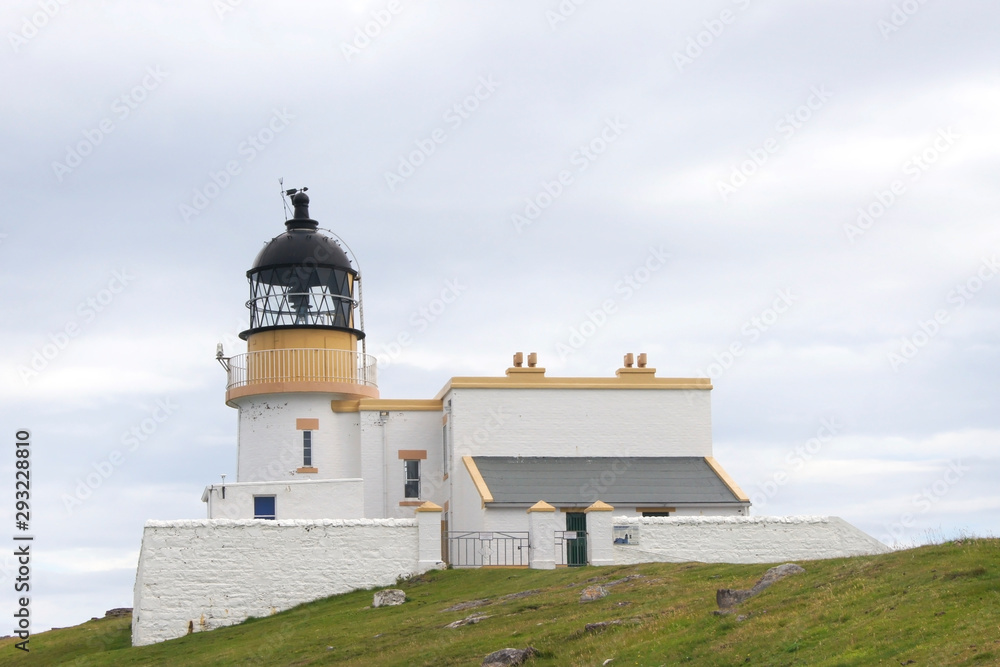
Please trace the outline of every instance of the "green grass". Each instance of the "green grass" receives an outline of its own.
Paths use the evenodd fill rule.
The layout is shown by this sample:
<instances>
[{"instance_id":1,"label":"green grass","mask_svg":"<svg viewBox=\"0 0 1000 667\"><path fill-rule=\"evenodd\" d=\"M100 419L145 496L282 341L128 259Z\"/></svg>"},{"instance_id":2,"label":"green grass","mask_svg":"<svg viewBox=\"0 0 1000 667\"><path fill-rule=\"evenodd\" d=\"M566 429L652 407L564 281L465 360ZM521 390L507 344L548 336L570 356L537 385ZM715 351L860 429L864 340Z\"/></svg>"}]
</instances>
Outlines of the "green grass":
<instances>
[{"instance_id":1,"label":"green grass","mask_svg":"<svg viewBox=\"0 0 1000 667\"><path fill-rule=\"evenodd\" d=\"M432 572L403 583L409 601L398 607L371 609L372 591L359 591L309 603L280 614L147 647L130 648L130 619L104 619L31 637L31 664L90 665L476 665L493 649L531 645L542 653L528 665L598 665L613 657L612 667L627 665L1000 665L1000 539L966 539L877 556L801 562L807 573L786 578L740 606L733 615L714 616L716 588L750 588L769 566L759 565L650 564L603 568L576 568L551 571L513 570L452 570ZM591 579L614 580L636 572L645 576L609 588L611 595L594 603L579 604L579 592ZM0 665L26 663L9 638L0 642ZM454 603L491 597L493 604L460 612L441 612ZM446 624L474 613L492 615L479 624L446 630ZM627 621L598 633L584 633L585 624L616 619ZM502 602L497 597L531 589L542 589L538 594Z\"/></svg>"}]
</instances>

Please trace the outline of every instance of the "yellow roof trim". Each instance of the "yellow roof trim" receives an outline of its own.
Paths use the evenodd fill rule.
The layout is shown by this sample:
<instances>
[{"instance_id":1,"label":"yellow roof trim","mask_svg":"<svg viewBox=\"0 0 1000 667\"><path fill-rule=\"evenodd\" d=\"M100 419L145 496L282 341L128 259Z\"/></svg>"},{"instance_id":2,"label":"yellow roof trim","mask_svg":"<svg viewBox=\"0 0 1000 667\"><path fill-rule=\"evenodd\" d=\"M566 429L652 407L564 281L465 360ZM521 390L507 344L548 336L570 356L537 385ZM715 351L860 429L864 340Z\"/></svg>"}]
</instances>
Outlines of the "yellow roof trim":
<instances>
[{"instance_id":1,"label":"yellow roof trim","mask_svg":"<svg viewBox=\"0 0 1000 667\"><path fill-rule=\"evenodd\" d=\"M405 411L409 412L420 411L433 411L440 412L444 409L441 399L379 399L344 400L331 400L331 411L341 413L365 411Z\"/></svg>"},{"instance_id":2,"label":"yellow roof trim","mask_svg":"<svg viewBox=\"0 0 1000 667\"><path fill-rule=\"evenodd\" d=\"M749 498L732 478L713 457L703 457L706 462L723 482L738 499L743 502L749 502Z\"/></svg>"},{"instance_id":3,"label":"yellow roof trim","mask_svg":"<svg viewBox=\"0 0 1000 667\"><path fill-rule=\"evenodd\" d=\"M434 400L440 401L451 389L466 388L520 389L686 389L709 390L713 389L710 378L658 378L646 373L635 373L612 377L595 378L591 377L546 377L540 374L527 381L523 375L516 374L504 377L452 377L438 393Z\"/></svg>"},{"instance_id":4,"label":"yellow roof trim","mask_svg":"<svg viewBox=\"0 0 1000 667\"><path fill-rule=\"evenodd\" d=\"M494 499L472 456L463 456L462 460L470 475L475 486L481 498L483 505L488 502L493 502Z\"/></svg>"}]
</instances>

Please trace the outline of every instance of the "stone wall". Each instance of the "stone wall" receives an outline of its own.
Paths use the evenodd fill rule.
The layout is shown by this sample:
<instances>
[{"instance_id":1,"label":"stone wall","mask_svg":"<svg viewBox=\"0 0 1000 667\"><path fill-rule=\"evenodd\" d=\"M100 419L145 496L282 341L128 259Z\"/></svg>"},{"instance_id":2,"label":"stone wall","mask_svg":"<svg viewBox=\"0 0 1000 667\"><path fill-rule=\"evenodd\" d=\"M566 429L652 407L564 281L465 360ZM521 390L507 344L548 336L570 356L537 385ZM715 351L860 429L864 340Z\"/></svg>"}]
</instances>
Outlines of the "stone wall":
<instances>
[{"instance_id":1,"label":"stone wall","mask_svg":"<svg viewBox=\"0 0 1000 667\"><path fill-rule=\"evenodd\" d=\"M645 562L765 563L844 557L888 552L890 548L838 517L799 516L775 517L645 517L614 516L613 525L625 525L637 528L638 544L614 545L614 560L617 565Z\"/></svg>"},{"instance_id":2,"label":"stone wall","mask_svg":"<svg viewBox=\"0 0 1000 667\"><path fill-rule=\"evenodd\" d=\"M266 616L311 600L350 591L393 584L399 578L441 566L441 508L430 503L416 510L416 519L282 520L250 520L148 521L145 527L134 592L133 645L145 645L243 621L250 616ZM603 503L594 503L588 516L588 542L592 564L629 564L645 562L772 563L884 553L890 548L837 517L657 517L611 516L611 509L597 511ZM554 544L554 532L563 526L554 511L552 521L535 527L532 544ZM638 544L613 544L614 526L628 526ZM551 555L531 561L534 567L553 567Z\"/></svg>"},{"instance_id":3,"label":"stone wall","mask_svg":"<svg viewBox=\"0 0 1000 667\"><path fill-rule=\"evenodd\" d=\"M373 519L296 521L222 520L147 521L144 531L134 592L133 645L145 645L243 621L250 616L266 616L315 599L354 590L393 584L399 576L407 576L436 566L440 553L440 512L428 512L415 519ZM418 526L424 523L436 539L437 554L419 554Z\"/></svg>"}]
</instances>

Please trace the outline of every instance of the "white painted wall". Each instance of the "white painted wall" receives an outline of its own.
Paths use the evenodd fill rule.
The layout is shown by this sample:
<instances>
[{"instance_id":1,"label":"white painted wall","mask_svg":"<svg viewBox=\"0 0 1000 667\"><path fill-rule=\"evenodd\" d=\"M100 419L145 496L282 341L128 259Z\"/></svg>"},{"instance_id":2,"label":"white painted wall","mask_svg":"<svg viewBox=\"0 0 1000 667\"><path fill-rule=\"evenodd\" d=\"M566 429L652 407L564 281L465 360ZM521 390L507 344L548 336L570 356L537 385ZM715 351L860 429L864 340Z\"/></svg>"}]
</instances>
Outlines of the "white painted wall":
<instances>
[{"instance_id":1,"label":"white painted wall","mask_svg":"<svg viewBox=\"0 0 1000 667\"><path fill-rule=\"evenodd\" d=\"M529 566L533 569L554 569L562 559L558 557L556 550L555 532L561 529L556 520L556 513L551 511L534 511L528 513L529 537L530 541Z\"/></svg>"},{"instance_id":2,"label":"white painted wall","mask_svg":"<svg viewBox=\"0 0 1000 667\"><path fill-rule=\"evenodd\" d=\"M365 481L364 512L369 518L412 516L413 506L400 506L399 502L431 501L442 506L449 497L446 483L443 478L442 411L391 411L383 417L378 410L364 410L359 413L361 468ZM421 461L421 494L419 499L405 499L403 460L399 459L399 450L426 450L427 458Z\"/></svg>"},{"instance_id":3,"label":"white painted wall","mask_svg":"<svg viewBox=\"0 0 1000 667\"><path fill-rule=\"evenodd\" d=\"M358 433L358 440L361 451L361 475L365 481L365 516L371 519L375 519L386 516L389 499L384 494L386 473L383 466L385 460L382 436L383 432L381 418L378 412L366 411L357 414L359 426Z\"/></svg>"},{"instance_id":4,"label":"white painted wall","mask_svg":"<svg viewBox=\"0 0 1000 667\"><path fill-rule=\"evenodd\" d=\"M401 501L412 502L416 499L406 499L404 493L405 476L403 461L399 459L399 450L426 450L428 459L421 461L421 480L420 501L432 501L441 506L448 499L443 478L443 438L442 411L414 411L402 412L392 411L388 417L388 459L387 477L390 516L408 516L412 514L412 507L399 507Z\"/></svg>"},{"instance_id":5,"label":"white painted wall","mask_svg":"<svg viewBox=\"0 0 1000 667\"><path fill-rule=\"evenodd\" d=\"M507 532L512 531L527 531L529 527L529 516L527 512L527 507L513 508L503 507L505 508L488 508L485 513L482 524L482 530ZM566 521L557 510L556 515L560 525L564 527Z\"/></svg>"},{"instance_id":6,"label":"white painted wall","mask_svg":"<svg viewBox=\"0 0 1000 667\"><path fill-rule=\"evenodd\" d=\"M530 522L526 507L489 507L484 511L463 513L470 519L464 519L460 525L457 518L453 520L452 530L515 532L528 531ZM566 530L566 514L557 507L552 517L556 525L556 530ZM479 508L478 494L476 494L475 508ZM577 511L582 512L586 508L580 507Z\"/></svg>"},{"instance_id":7,"label":"white painted wall","mask_svg":"<svg viewBox=\"0 0 1000 667\"><path fill-rule=\"evenodd\" d=\"M378 518L387 516L388 498L384 493L386 472L383 465L385 460L384 449L388 447L383 441L383 428L379 411L363 411L358 414L359 424L359 436L362 476L366 480L364 495L364 516L368 518ZM384 431L387 439L388 431Z\"/></svg>"},{"instance_id":8,"label":"white painted wall","mask_svg":"<svg viewBox=\"0 0 1000 667\"><path fill-rule=\"evenodd\" d=\"M468 531L478 531L485 530L485 522L486 512L483 508L481 498L465 466L459 461L458 466L448 480L452 495L449 506L450 512L449 530Z\"/></svg>"},{"instance_id":9,"label":"white painted wall","mask_svg":"<svg viewBox=\"0 0 1000 667\"><path fill-rule=\"evenodd\" d=\"M284 393L242 397L235 400L239 410L237 482L284 480L296 478L319 479L341 479L362 477L358 417L357 413L333 413L330 400L340 395L325 393ZM303 466L302 431L296 428L296 420L301 418L314 418L319 420L319 428L312 433L312 466L318 469L318 473L296 473L296 469Z\"/></svg>"},{"instance_id":10,"label":"white painted wall","mask_svg":"<svg viewBox=\"0 0 1000 667\"><path fill-rule=\"evenodd\" d=\"M201 499L207 502L208 519L254 519L254 496L274 495L276 499L275 509L277 519L358 519L364 517L364 482L360 479L340 480L296 480L273 482L225 483L225 498L222 497L222 483L207 487Z\"/></svg>"},{"instance_id":11,"label":"white painted wall","mask_svg":"<svg viewBox=\"0 0 1000 667\"><path fill-rule=\"evenodd\" d=\"M208 521L148 521L145 526L134 591L132 634L135 647L187 635L190 623L195 632L238 623L250 616L266 616L308 601L357 589L394 584L397 577L419 572L417 520L411 519L348 520L344 521Z\"/></svg>"},{"instance_id":12,"label":"white painted wall","mask_svg":"<svg viewBox=\"0 0 1000 667\"><path fill-rule=\"evenodd\" d=\"M712 456L710 391L679 389L518 389L460 388L450 390L444 398L452 403L451 422L456 453L452 468L461 466L461 455L514 456Z\"/></svg>"},{"instance_id":13,"label":"white painted wall","mask_svg":"<svg viewBox=\"0 0 1000 667\"><path fill-rule=\"evenodd\" d=\"M528 531L527 507L503 507L489 506L484 510L480 509L480 497L469 479L468 473L463 466L459 474L462 479L461 483L453 485L457 494L452 504L453 509L451 530L512 531ZM740 516L741 508L710 506L699 506L677 507L672 516L712 517L717 516ZM614 505L616 514L641 518L636 505ZM564 530L566 523L564 507L558 506L555 515L560 530ZM571 511L582 512L586 506L581 506ZM552 499L538 498L548 502L552 503Z\"/></svg>"},{"instance_id":14,"label":"white painted wall","mask_svg":"<svg viewBox=\"0 0 1000 667\"><path fill-rule=\"evenodd\" d=\"M890 548L837 517L793 516L783 517L640 517L615 515L613 525L630 525L638 527L639 545L614 545L614 564L630 564L644 562L769 563L842 557L888 552Z\"/></svg>"}]
</instances>

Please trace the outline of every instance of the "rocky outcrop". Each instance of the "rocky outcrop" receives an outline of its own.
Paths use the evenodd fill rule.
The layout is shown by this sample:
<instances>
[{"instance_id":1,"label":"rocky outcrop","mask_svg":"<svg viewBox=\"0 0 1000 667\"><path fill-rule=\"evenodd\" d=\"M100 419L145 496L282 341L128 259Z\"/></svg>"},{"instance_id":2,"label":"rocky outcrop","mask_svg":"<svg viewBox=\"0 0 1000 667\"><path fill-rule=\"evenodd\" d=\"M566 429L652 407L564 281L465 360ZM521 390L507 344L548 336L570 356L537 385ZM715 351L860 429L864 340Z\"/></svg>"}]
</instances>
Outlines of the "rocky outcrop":
<instances>
[{"instance_id":1,"label":"rocky outcrop","mask_svg":"<svg viewBox=\"0 0 1000 667\"><path fill-rule=\"evenodd\" d=\"M585 588L582 592L580 598L580 603L594 601L606 597L608 593L607 589L603 586L597 585L593 585Z\"/></svg>"},{"instance_id":2,"label":"rocky outcrop","mask_svg":"<svg viewBox=\"0 0 1000 667\"><path fill-rule=\"evenodd\" d=\"M537 650L530 646L524 649L506 648L496 651L486 656L481 663L481 667L515 667L523 664L530 658L538 654Z\"/></svg>"},{"instance_id":3,"label":"rocky outcrop","mask_svg":"<svg viewBox=\"0 0 1000 667\"><path fill-rule=\"evenodd\" d=\"M399 589L385 589L374 594L373 602L372 606L376 608L386 606L395 606L402 605L406 600L405 592Z\"/></svg>"},{"instance_id":4,"label":"rocky outcrop","mask_svg":"<svg viewBox=\"0 0 1000 667\"><path fill-rule=\"evenodd\" d=\"M491 617L490 615L478 614L474 614L465 618L453 622L445 626L445 628L452 629L474 624Z\"/></svg>"},{"instance_id":5,"label":"rocky outcrop","mask_svg":"<svg viewBox=\"0 0 1000 667\"><path fill-rule=\"evenodd\" d=\"M758 594L775 582L787 576L805 572L804 568L794 564L789 563L770 568L758 582L750 590L738 589L717 589L717 603L720 609L727 610Z\"/></svg>"}]
</instances>

